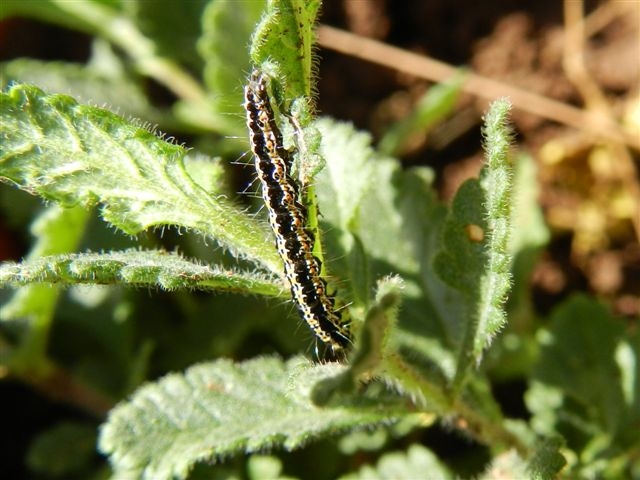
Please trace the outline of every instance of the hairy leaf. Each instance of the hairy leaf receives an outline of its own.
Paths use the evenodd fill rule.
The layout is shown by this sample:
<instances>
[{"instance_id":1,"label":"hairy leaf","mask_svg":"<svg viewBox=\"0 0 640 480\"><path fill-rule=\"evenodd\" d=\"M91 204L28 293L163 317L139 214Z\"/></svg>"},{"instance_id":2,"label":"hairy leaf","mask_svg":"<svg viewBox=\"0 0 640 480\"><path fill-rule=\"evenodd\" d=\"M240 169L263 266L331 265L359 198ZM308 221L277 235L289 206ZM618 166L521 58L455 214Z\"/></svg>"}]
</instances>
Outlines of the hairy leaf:
<instances>
[{"instance_id":1,"label":"hairy leaf","mask_svg":"<svg viewBox=\"0 0 640 480\"><path fill-rule=\"evenodd\" d=\"M146 251L130 250L122 252L76 254L39 257L19 264L7 262L0 265L0 284L25 285L34 283L91 284L127 284L135 286L159 287L168 290L174 290L187 288L277 296L287 295L284 286L276 279L260 274L216 267L212 267L188 260L176 254L162 251Z\"/></svg>"},{"instance_id":2,"label":"hairy leaf","mask_svg":"<svg viewBox=\"0 0 640 480\"><path fill-rule=\"evenodd\" d=\"M530 478L537 480L544 480L557 478L557 475L567 463L560 450L563 446L563 442L557 438L550 439L546 439L538 444L534 453L528 462L527 469Z\"/></svg>"},{"instance_id":3,"label":"hairy leaf","mask_svg":"<svg viewBox=\"0 0 640 480\"><path fill-rule=\"evenodd\" d=\"M285 99L291 99L302 97L310 97L313 91L313 86L311 82L313 29L320 5L320 0L269 0L267 11L256 28L251 44L250 56L254 64L263 67L266 62L272 63L275 70L268 73L286 80L283 85L286 92Z\"/></svg>"},{"instance_id":4,"label":"hairy leaf","mask_svg":"<svg viewBox=\"0 0 640 480\"><path fill-rule=\"evenodd\" d=\"M416 444L410 446L406 452L394 452L383 455L378 461L375 467L364 465L358 472L339 477L343 480L372 480L397 479L419 479L417 478L445 480L455 478L448 468L440 462L434 453L420 445Z\"/></svg>"},{"instance_id":5,"label":"hairy leaf","mask_svg":"<svg viewBox=\"0 0 640 480\"><path fill-rule=\"evenodd\" d=\"M510 267L509 244L511 225L511 197L512 169L508 154L512 133L508 123L510 105L505 99L493 103L485 119L485 163L479 180L470 180L464 183L457 193L444 231L442 252L435 258L434 267L444 280L462 293L465 298L465 337L461 346L455 381L455 388L461 387L467 377L468 372L480 361L483 351L506 322L506 316L503 304L510 287Z\"/></svg>"},{"instance_id":6,"label":"hairy leaf","mask_svg":"<svg viewBox=\"0 0 640 480\"><path fill-rule=\"evenodd\" d=\"M291 450L317 438L349 429L394 422L406 414L406 406L399 397L380 395L375 401L364 396L355 397L341 406L320 408L310 401L310 389L318 380L338 373L342 369L335 364L313 365L303 358L295 358L285 363L275 358L259 358L239 364L224 360L192 367L184 374L173 374L139 389L131 399L114 408L101 431L100 450L110 455L116 475L122 478L184 478L196 462L217 460L233 454L254 452L276 447Z\"/></svg>"},{"instance_id":7,"label":"hairy leaf","mask_svg":"<svg viewBox=\"0 0 640 480\"><path fill-rule=\"evenodd\" d=\"M47 95L35 87L19 85L0 96L0 179L11 181L23 189L66 205L100 203L104 219L131 235L153 226L174 225L194 229L213 238L235 255L248 258L276 272L280 272L280 262L270 242L264 242L269 233L222 196L212 197L190 178L183 166L185 148L167 142L107 111L78 104L70 98L62 95Z\"/></svg>"},{"instance_id":8,"label":"hairy leaf","mask_svg":"<svg viewBox=\"0 0 640 480\"><path fill-rule=\"evenodd\" d=\"M443 283L433 272L431 261L438 247L439 235L445 212L444 208L437 200L431 184L433 176L428 169L414 169L404 172L397 161L378 155L370 146L370 137L347 124L322 119L315 123L322 134L322 153L326 160L326 168L317 175L317 188L322 218L325 224L327 250L332 254L327 260L330 272L341 279L339 287L360 318L364 317L369 305L371 292L379 279L391 275L400 275L404 282L402 305L399 314L398 330L395 334L402 345L410 345L412 352L427 356L452 375L454 370L452 352L447 350L461 334L457 314L460 302L455 291Z\"/></svg>"},{"instance_id":9,"label":"hairy leaf","mask_svg":"<svg viewBox=\"0 0 640 480\"><path fill-rule=\"evenodd\" d=\"M484 473L480 478L482 480L493 480L497 478L511 478L516 479L525 478L535 480L552 480L558 478L557 475L564 466L566 462L559 450L562 444L559 440L554 439L541 442L533 453L532 458L526 460L514 450L510 450L495 457Z\"/></svg>"}]
</instances>

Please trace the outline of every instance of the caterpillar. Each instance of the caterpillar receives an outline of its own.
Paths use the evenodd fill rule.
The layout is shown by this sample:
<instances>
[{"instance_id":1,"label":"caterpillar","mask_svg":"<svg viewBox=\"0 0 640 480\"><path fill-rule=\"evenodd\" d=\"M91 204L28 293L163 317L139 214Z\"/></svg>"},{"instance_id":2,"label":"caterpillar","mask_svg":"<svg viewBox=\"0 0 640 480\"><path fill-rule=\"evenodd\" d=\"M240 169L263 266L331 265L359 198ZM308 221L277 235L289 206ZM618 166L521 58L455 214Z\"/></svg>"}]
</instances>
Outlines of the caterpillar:
<instances>
[{"instance_id":1,"label":"caterpillar","mask_svg":"<svg viewBox=\"0 0 640 480\"><path fill-rule=\"evenodd\" d=\"M341 352L350 342L349 332L341 322L341 314L335 310L335 301L327 292L326 281L320 276L321 266L320 260L313 255L314 237L306 228L306 209L300 202L297 182L291 177L292 159L291 152L284 148L282 134L278 127L267 89L267 77L258 70L254 70L245 89L245 107L251 147L254 157L256 171L261 184L262 196L268 212L269 223L275 235L277 250L284 264L284 273L290 288L293 299L302 318L309 326L317 338L326 344L335 352Z\"/></svg>"}]
</instances>

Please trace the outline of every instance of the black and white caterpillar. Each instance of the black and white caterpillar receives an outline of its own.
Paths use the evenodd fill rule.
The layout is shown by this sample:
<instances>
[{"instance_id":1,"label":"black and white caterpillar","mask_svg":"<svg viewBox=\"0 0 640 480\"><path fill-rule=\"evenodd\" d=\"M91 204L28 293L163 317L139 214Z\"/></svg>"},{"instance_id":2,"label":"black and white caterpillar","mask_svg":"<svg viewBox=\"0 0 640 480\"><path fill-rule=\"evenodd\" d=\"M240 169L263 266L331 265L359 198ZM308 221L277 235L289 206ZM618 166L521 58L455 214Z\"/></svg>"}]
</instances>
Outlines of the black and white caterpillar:
<instances>
[{"instance_id":1,"label":"black and white caterpillar","mask_svg":"<svg viewBox=\"0 0 640 480\"><path fill-rule=\"evenodd\" d=\"M343 350L350 342L349 330L342 324L340 313L335 310L335 301L327 292L326 282L320 275L320 262L313 254L314 239L306 229L306 210L299 200L299 191L297 183L291 176L292 158L291 153L284 148L282 134L278 127L267 89L267 77L258 71L253 71L245 90L245 106L251 146L254 156L256 171L261 184L262 196L266 206L270 225L275 235L277 250L283 261L285 276L290 286L292 296L303 319L309 326L317 337L335 352Z\"/></svg>"}]
</instances>

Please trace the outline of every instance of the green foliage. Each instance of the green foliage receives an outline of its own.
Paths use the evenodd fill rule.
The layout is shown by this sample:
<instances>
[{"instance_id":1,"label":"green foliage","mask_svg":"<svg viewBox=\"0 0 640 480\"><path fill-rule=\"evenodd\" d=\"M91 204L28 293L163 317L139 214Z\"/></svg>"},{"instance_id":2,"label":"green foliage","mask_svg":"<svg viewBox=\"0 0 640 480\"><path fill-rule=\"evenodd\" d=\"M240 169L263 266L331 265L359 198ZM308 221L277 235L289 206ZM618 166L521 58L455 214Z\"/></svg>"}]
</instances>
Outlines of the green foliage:
<instances>
[{"instance_id":1,"label":"green foliage","mask_svg":"<svg viewBox=\"0 0 640 480\"><path fill-rule=\"evenodd\" d=\"M255 232L260 226L223 197L212 195L201 188L184 170L185 148L160 139L143 128L134 126L108 111L78 104L70 97L46 94L32 86L14 86L0 97L2 130L0 156L3 177L24 189L65 205L81 204L85 205L100 204L103 218L129 234L135 234L152 226L172 225L195 229L211 237L240 256L248 257L275 271L279 269L275 256Z\"/></svg>"},{"instance_id":2,"label":"green foliage","mask_svg":"<svg viewBox=\"0 0 640 480\"><path fill-rule=\"evenodd\" d=\"M264 9L264 1L242 1L242 8L238 8L238 3L230 0L209 2L201 18L203 33L197 44L198 50L204 62L203 79L210 96L208 110L214 114L207 114L216 120L214 126L217 131L240 136L245 130L244 117L238 114L238 107L243 101L240 79L244 78L250 67L250 62L246 49L247 42ZM186 110L185 115L192 115ZM227 27L233 24L233 28Z\"/></svg>"},{"instance_id":3,"label":"green foliage","mask_svg":"<svg viewBox=\"0 0 640 480\"><path fill-rule=\"evenodd\" d=\"M484 130L486 158L479 180L470 180L461 186L454 199L451 211L446 223L444 248L435 260L434 265L444 280L462 293L465 298L466 317L470 320L465 327L464 338L461 347L454 388L458 389L463 383L470 370L479 362L483 351L506 321L503 305L510 287L510 257L508 252L511 228L511 182L513 174L508 153L512 134L507 124L510 105L506 100L499 100L493 104L486 117Z\"/></svg>"},{"instance_id":4,"label":"green foliage","mask_svg":"<svg viewBox=\"0 0 640 480\"><path fill-rule=\"evenodd\" d=\"M27 461L33 471L47 475L62 477L70 477L76 475L88 475L96 455L95 448L96 437L95 428L90 424L64 422L53 427L40 435L33 443L28 454Z\"/></svg>"},{"instance_id":5,"label":"green foliage","mask_svg":"<svg viewBox=\"0 0 640 480\"><path fill-rule=\"evenodd\" d=\"M498 478L505 472L509 472L510 478L516 478L543 479L554 478L556 473L559 472L566 463L562 455L559 451L560 443L557 439L550 439L538 446L531 457L528 461L524 459L514 450L508 451L496 457L480 478L488 480Z\"/></svg>"},{"instance_id":6,"label":"green foliage","mask_svg":"<svg viewBox=\"0 0 640 480\"><path fill-rule=\"evenodd\" d=\"M157 287L168 290L192 288L196 289L248 293L276 297L285 295L278 280L256 272L233 269L223 269L218 266L210 266L192 262L178 255L160 251L144 251L130 250L126 251L97 254L80 254L40 257L25 261L19 264L7 262L0 266L0 282L15 285L27 285L35 283L92 284L121 284L125 285Z\"/></svg>"},{"instance_id":7,"label":"green foliage","mask_svg":"<svg viewBox=\"0 0 640 480\"><path fill-rule=\"evenodd\" d=\"M409 137L447 115L457 95L459 78L428 93L408 120L391 128L376 151L369 136L350 125L312 116L314 87L313 27L320 3L297 0L231 1L168 2L54 1L5 3L0 14L29 16L93 34L96 38L88 65L18 59L4 64L0 100L0 181L49 202L32 221L33 245L23 261L0 264L0 299L0 371L98 415L110 410L103 426L63 423L43 433L31 446L27 460L33 472L52 477L105 475L88 448L96 439L116 478L286 478L311 459L331 478L496 477L555 479L563 469L575 478L633 478L640 470L637 430L640 415L639 338L590 298L575 298L554 312L544 330L536 331L526 282L538 250L549 238L536 205L532 161L520 158L516 172L508 154L511 141L507 101L496 101L485 118L485 165L479 179L465 182L449 207L437 200L433 171L423 167L405 169L390 153L400 151ZM234 198L227 160L236 160L248 147L240 109L242 86L251 67L263 70L270 78L270 91L286 144L295 150L295 178L306 187L305 204L331 293L350 321L355 344L340 362L314 363L298 354L312 343L302 325L296 329L288 291L264 214ZM442 456L419 443L425 430L440 424L485 448L484 461ZM521 375L530 382L526 396L531 421L506 419L493 392L492 376ZM107 105L189 136L192 151L94 103ZM177 96L169 108L152 107L142 86L151 78ZM1 203L14 223L25 217L8 194ZM507 340L515 337L526 352L512 363ZM513 275L517 295L505 306ZM494 340L501 329L507 330L504 342ZM358 468L345 456L359 454Z\"/></svg>"},{"instance_id":8,"label":"green foliage","mask_svg":"<svg viewBox=\"0 0 640 480\"><path fill-rule=\"evenodd\" d=\"M147 121L164 120L163 115L151 106L142 89L122 72L123 66L108 48L96 44L93 61L90 66L63 62L45 62L26 58L22 58L1 64L1 85L4 90L13 83L37 84L43 90L54 92L74 91L74 99L80 102L108 105L124 114L146 119Z\"/></svg>"},{"instance_id":9,"label":"green foliage","mask_svg":"<svg viewBox=\"0 0 640 480\"><path fill-rule=\"evenodd\" d=\"M33 281L24 283L24 287L16 291L15 295L0 308L0 320L27 319L32 326L11 361L14 370L32 370L38 372L46 368L45 355L49 332L53 319L54 311L59 295L59 289ZM37 262L55 255L73 251L77 248L84 231L88 215L86 210L78 207L64 208L55 205L45 210L34 222L31 229L32 233L37 239L25 263L32 261ZM17 269L18 277L24 274L24 265L19 265ZM11 264L3 264L1 268L3 273ZM54 284L59 280L54 274Z\"/></svg>"},{"instance_id":10,"label":"green foliage","mask_svg":"<svg viewBox=\"0 0 640 480\"><path fill-rule=\"evenodd\" d=\"M296 357L285 363L275 358L259 358L239 364L224 360L192 367L184 374L173 374L138 390L130 400L113 410L101 434L101 450L110 453L119 474L124 477L147 478L184 477L194 462L219 459L239 451L254 452L279 446L292 450L320 436L353 428L359 428L382 423L389 424L406 413L403 399L397 395L386 395L378 391L372 399L367 393L354 396L340 406L320 410L310 400L310 390L316 382L339 371L341 367L334 364L314 365L302 358Z\"/></svg>"},{"instance_id":11,"label":"green foliage","mask_svg":"<svg viewBox=\"0 0 640 480\"><path fill-rule=\"evenodd\" d=\"M576 296L554 312L548 329L539 332L540 356L534 368L532 384L526 396L527 403L533 414L532 425L538 433L545 435L559 433L566 439L568 447L587 461L571 457L570 468L578 476L604 478L633 478L640 469L636 454L640 448L637 432L631 425L637 425L640 420L640 386L638 380L637 360L640 352L640 338L637 334L625 335L623 324L614 318L604 307L588 297Z\"/></svg>"},{"instance_id":12,"label":"green foliage","mask_svg":"<svg viewBox=\"0 0 640 480\"><path fill-rule=\"evenodd\" d=\"M256 28L251 41L250 58L255 65L264 68L271 75L282 80L283 93L285 99L294 99L298 97L309 96L313 90L311 71L313 60L312 56L313 36L312 30L320 7L320 0L291 0L275 1L269 0L265 14Z\"/></svg>"},{"instance_id":13,"label":"green foliage","mask_svg":"<svg viewBox=\"0 0 640 480\"><path fill-rule=\"evenodd\" d=\"M364 466L356 473L347 475L340 478L343 480L381 480L391 478L435 478L444 480L453 479L454 477L449 471L437 458L433 453L421 446L413 444L409 447L406 453L402 452L398 452L388 453L381 457L375 468L368 466Z\"/></svg>"},{"instance_id":14,"label":"green foliage","mask_svg":"<svg viewBox=\"0 0 640 480\"><path fill-rule=\"evenodd\" d=\"M202 36L201 23L204 8L209 4L208 0L191 0L187 2L175 2L171 0L157 0L153 2L140 1L130 2L122 2L122 8L132 19L146 37L153 38L157 54L183 62L191 68L202 68L202 60L193 49L193 44ZM218 3L230 3L228 2L214 2Z\"/></svg>"}]
</instances>

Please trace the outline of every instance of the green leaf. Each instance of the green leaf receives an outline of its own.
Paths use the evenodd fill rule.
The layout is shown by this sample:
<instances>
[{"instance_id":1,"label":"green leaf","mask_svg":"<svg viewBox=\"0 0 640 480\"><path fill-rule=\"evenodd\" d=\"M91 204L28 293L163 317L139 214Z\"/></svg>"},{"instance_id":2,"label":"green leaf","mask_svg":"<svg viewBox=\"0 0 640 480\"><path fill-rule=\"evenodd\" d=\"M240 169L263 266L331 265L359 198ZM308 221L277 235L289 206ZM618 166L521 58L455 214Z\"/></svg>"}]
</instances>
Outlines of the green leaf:
<instances>
[{"instance_id":1,"label":"green leaf","mask_svg":"<svg viewBox=\"0 0 640 480\"><path fill-rule=\"evenodd\" d=\"M268 0L266 13L255 30L251 43L250 56L253 63L268 71L273 77L281 79L285 92L284 98L289 100L301 97L309 98L314 90L311 80L311 73L313 62L312 52L313 42L313 30L320 5L320 0ZM272 66L266 68L266 63Z\"/></svg>"},{"instance_id":2,"label":"green leaf","mask_svg":"<svg viewBox=\"0 0 640 480\"><path fill-rule=\"evenodd\" d=\"M529 460L527 467L527 471L530 478L537 480L550 480L556 478L556 476L567 463L560 450L563 446L563 442L557 438L551 438L540 443L537 447L533 455Z\"/></svg>"},{"instance_id":3,"label":"green leaf","mask_svg":"<svg viewBox=\"0 0 640 480\"><path fill-rule=\"evenodd\" d=\"M123 14L120 1L94 1L71 2L64 0L42 0L38 2L21 2L17 5L11 1L10 11L43 19L85 32L90 35L105 39L127 54L138 72L150 76L173 92L180 98L195 103L203 101L205 96L199 83L171 59L159 56L156 44L141 33L133 19Z\"/></svg>"},{"instance_id":4,"label":"green leaf","mask_svg":"<svg viewBox=\"0 0 640 480\"><path fill-rule=\"evenodd\" d=\"M201 68L201 62L193 47L200 34L200 21L203 11L210 0L190 0L186 2L177 2L173 0L156 0L152 2L141 0L128 0L122 5L132 17L142 33L153 42L159 55L186 63L192 69Z\"/></svg>"},{"instance_id":5,"label":"green leaf","mask_svg":"<svg viewBox=\"0 0 640 480\"><path fill-rule=\"evenodd\" d=\"M194 229L213 238L235 256L247 258L275 272L280 272L280 260L269 242L264 242L271 234L222 196L212 197L191 179L184 169L185 148L167 142L107 111L78 104L71 98L60 95L46 95L35 87L19 85L0 96L0 179L9 180L21 188L66 205L100 203L102 218L131 235L153 226L172 225Z\"/></svg>"},{"instance_id":6,"label":"green leaf","mask_svg":"<svg viewBox=\"0 0 640 480\"><path fill-rule=\"evenodd\" d=\"M358 337L354 352L350 357L349 366L338 376L318 383L313 392L314 401L321 405L325 405L337 390L352 392L361 379L375 378L386 372L384 362L389 354L393 354L390 344L390 337L397 322L398 308L400 301L400 292L402 288L402 281L397 277L383 278L379 283L375 300L368 312Z\"/></svg>"},{"instance_id":7,"label":"green leaf","mask_svg":"<svg viewBox=\"0 0 640 480\"><path fill-rule=\"evenodd\" d=\"M64 9L59 6L55 0L40 0L36 2L19 0L4 0L0 5L0 19L12 16L22 16L34 18L44 21L72 28L83 29L90 29L82 20L69 15ZM111 7L115 10L120 8L121 0L89 0L84 3L89 3Z\"/></svg>"},{"instance_id":8,"label":"green leaf","mask_svg":"<svg viewBox=\"0 0 640 480\"><path fill-rule=\"evenodd\" d=\"M432 87L424 94L408 117L394 124L384 135L378 145L378 149L382 154L391 155L399 155L410 139L416 135L425 136L430 130L447 116L451 114L454 108L465 76L461 74L449 81Z\"/></svg>"},{"instance_id":9,"label":"green leaf","mask_svg":"<svg viewBox=\"0 0 640 480\"><path fill-rule=\"evenodd\" d=\"M357 216L365 195L373 187L372 182L374 180L376 156L371 146L371 136L366 133L355 131L351 125L337 122L327 118L319 118L314 125L322 134L321 153L326 160L325 170L317 180L323 183L323 187L334 200L330 203L331 209L326 213L328 221L342 230L350 231L359 227ZM348 162L345 156L345 152L349 152ZM359 175L353 174L359 171Z\"/></svg>"},{"instance_id":10,"label":"green leaf","mask_svg":"<svg viewBox=\"0 0 640 480\"><path fill-rule=\"evenodd\" d=\"M506 322L506 314L503 305L510 287L510 257L508 252L511 226L511 210L512 169L508 153L512 135L508 122L510 104L503 99L493 103L485 119L485 162L479 181L471 180L464 183L456 194L443 235L442 251L435 259L434 266L439 275L449 284L460 291L465 298L466 308L465 337L460 349L454 389L460 388L466 379L469 371L480 361L483 351Z\"/></svg>"},{"instance_id":11,"label":"green leaf","mask_svg":"<svg viewBox=\"0 0 640 480\"><path fill-rule=\"evenodd\" d=\"M237 114L238 110L243 101L242 85L249 70L249 59L246 51L253 29L260 18L266 4L264 0L243 1L240 9L238 2L230 0L216 0L208 4L202 17L202 34L197 44L198 51L204 62L204 79L210 98L207 106L211 110L209 114L215 122L218 131L235 135L246 135L245 118Z\"/></svg>"},{"instance_id":12,"label":"green leaf","mask_svg":"<svg viewBox=\"0 0 640 480\"><path fill-rule=\"evenodd\" d=\"M26 285L15 292L11 298L0 310L0 321L27 319L30 327L18 350L13 355L11 359L12 367L17 370L38 370L45 367L45 358L50 330L59 294L59 289L41 285ZM31 229L32 233L37 239L26 261L36 261L40 256L70 252L76 249L83 235L88 215L87 211L78 207L64 209L55 205L45 209L33 223ZM0 280L0 285L5 283Z\"/></svg>"},{"instance_id":13,"label":"green leaf","mask_svg":"<svg viewBox=\"0 0 640 480\"><path fill-rule=\"evenodd\" d=\"M620 430L626 428L631 405L626 405L621 378L620 366L616 362L616 351L623 334L623 326L610 315L602 305L584 296L576 296L555 311L551 319L550 331L539 334L541 345L540 357L533 373L534 378L545 385L558 388L565 395L582 405L591 421L595 421L598 426L613 436Z\"/></svg>"},{"instance_id":14,"label":"green leaf","mask_svg":"<svg viewBox=\"0 0 640 480\"><path fill-rule=\"evenodd\" d=\"M320 119L313 124L322 133L321 154L326 160L325 168L316 176L316 186L319 204L322 208L320 219L331 226L324 229L327 233L328 251L337 252L333 256L341 261L327 260L329 272L333 273L347 283L341 287L351 293L347 301L355 301L358 305L365 306L369 300L370 289L373 284L366 258L362 254L357 236L359 226L357 217L364 200L364 194L371 186L374 179L373 160L373 152L370 146L371 139L369 135L357 132L351 126L326 119ZM349 161L344 161L344 151L350 152Z\"/></svg>"},{"instance_id":15,"label":"green leaf","mask_svg":"<svg viewBox=\"0 0 640 480\"><path fill-rule=\"evenodd\" d=\"M184 160L184 165L189 176L202 188L210 195L232 197L233 195L231 186L228 181L228 173L225 168L221 159L217 157L213 158L199 154L188 154Z\"/></svg>"},{"instance_id":16,"label":"green leaf","mask_svg":"<svg viewBox=\"0 0 640 480\"><path fill-rule=\"evenodd\" d=\"M491 464L480 478L482 480L492 480L498 478L504 478L540 480L552 480L558 478L558 474L567 462L559 451L563 443L557 439L549 439L539 444L530 459L526 460L515 450L510 450L497 456L492 460Z\"/></svg>"},{"instance_id":17,"label":"green leaf","mask_svg":"<svg viewBox=\"0 0 640 480\"><path fill-rule=\"evenodd\" d=\"M537 334L540 345L539 360L534 367L532 384L525 397L528 408L533 414L531 422L537 433L549 436L560 434L566 439L567 447L576 453L570 468L578 475L596 478L633 478L632 470L640 468L640 462L629 462L629 451L638 451L637 425L640 420L640 387L637 380L639 376L640 335L625 336L624 325L594 299L581 295L574 296L554 311L549 328Z\"/></svg>"},{"instance_id":18,"label":"green leaf","mask_svg":"<svg viewBox=\"0 0 640 480\"><path fill-rule=\"evenodd\" d=\"M88 471L95 459L96 426L92 425L70 422L63 422L42 433L34 440L29 449L26 460L29 468L35 472L51 477L70 478L74 475L81 475L86 478Z\"/></svg>"},{"instance_id":19,"label":"green leaf","mask_svg":"<svg viewBox=\"0 0 640 480\"><path fill-rule=\"evenodd\" d=\"M158 287L166 290L193 289L222 291L264 295L278 297L287 296L286 290L277 278L269 278L262 274L250 272L204 265L186 259L177 254L161 251L146 251L130 250L128 251L97 254L93 253L39 257L32 260L19 263L6 262L0 265L0 284L25 285L34 283L73 284L126 284L135 286Z\"/></svg>"},{"instance_id":20,"label":"green leaf","mask_svg":"<svg viewBox=\"0 0 640 480\"><path fill-rule=\"evenodd\" d=\"M511 220L513 226L509 250L513 258L512 270L513 284L507 305L509 327L500 338L500 342L491 353L491 375L493 379L518 378L529 375L535 358L536 347L534 333L538 327L532 292L531 278L542 253L550 238L550 232L545 222L543 213L539 203L538 173L535 161L528 153L518 153L514 161L515 168Z\"/></svg>"},{"instance_id":21,"label":"green leaf","mask_svg":"<svg viewBox=\"0 0 640 480\"><path fill-rule=\"evenodd\" d=\"M143 118L150 122L162 121L161 114L150 105L143 92L130 77L118 73L100 71L84 65L62 62L47 62L29 59L19 59L0 64L0 86L3 90L13 82L18 83L33 84L48 92L63 92L73 95L78 101L101 105L108 105L110 109L119 111L122 115Z\"/></svg>"},{"instance_id":22,"label":"green leaf","mask_svg":"<svg viewBox=\"0 0 640 480\"><path fill-rule=\"evenodd\" d=\"M406 405L399 396L378 394L376 399L361 395L333 408L319 408L309 399L311 387L320 379L336 375L342 368L336 364L313 365L308 360L297 357L285 363L275 358L259 358L239 364L224 360L192 367L184 374L173 374L140 389L126 402L113 409L101 432L100 450L110 456L115 473L120 478L184 478L196 462L213 461L239 453L248 453L278 447L293 450L312 440L349 429L391 423L406 415Z\"/></svg>"},{"instance_id":23,"label":"green leaf","mask_svg":"<svg viewBox=\"0 0 640 480\"><path fill-rule=\"evenodd\" d=\"M322 135L321 153L326 160L326 168L315 177L327 248L331 254L327 257L328 271L340 279L338 294L342 293L350 304L354 319L363 319L369 306L371 291L379 279L391 275L400 275L404 282L403 301L396 334L401 345L410 345L414 354L418 352L430 358L453 377L454 358L449 350L462 335L458 314L460 302L457 292L444 284L434 273L431 264L440 241L440 230L445 212L432 187L433 173L425 168L403 171L397 161L377 155L370 147L370 136L357 131L350 125L325 119L315 122Z\"/></svg>"},{"instance_id":24,"label":"green leaf","mask_svg":"<svg viewBox=\"0 0 640 480\"><path fill-rule=\"evenodd\" d=\"M283 480L289 479L292 477L285 477L282 473L282 461L278 458L273 456L259 455L253 455L248 459L247 466L247 472L250 480L260 480L264 479Z\"/></svg>"},{"instance_id":25,"label":"green leaf","mask_svg":"<svg viewBox=\"0 0 640 480\"><path fill-rule=\"evenodd\" d=\"M396 479L418 479L418 478L438 480L445 480L455 478L448 468L440 462L434 453L420 445L416 444L410 446L406 452L396 452L388 453L382 456L375 467L366 465L360 468L358 472L342 476L340 480L373 480Z\"/></svg>"},{"instance_id":26,"label":"green leaf","mask_svg":"<svg viewBox=\"0 0 640 480\"><path fill-rule=\"evenodd\" d=\"M483 233L487 230L486 220L483 215L484 211L482 206L485 199L483 191L478 180L472 179L463 183L456 193L450 211L443 233L443 249L435 259L434 267L442 278L472 300L478 288L477 283L484 273L488 260L485 245L469 235L467 228L471 226L478 226Z\"/></svg>"}]
</instances>

